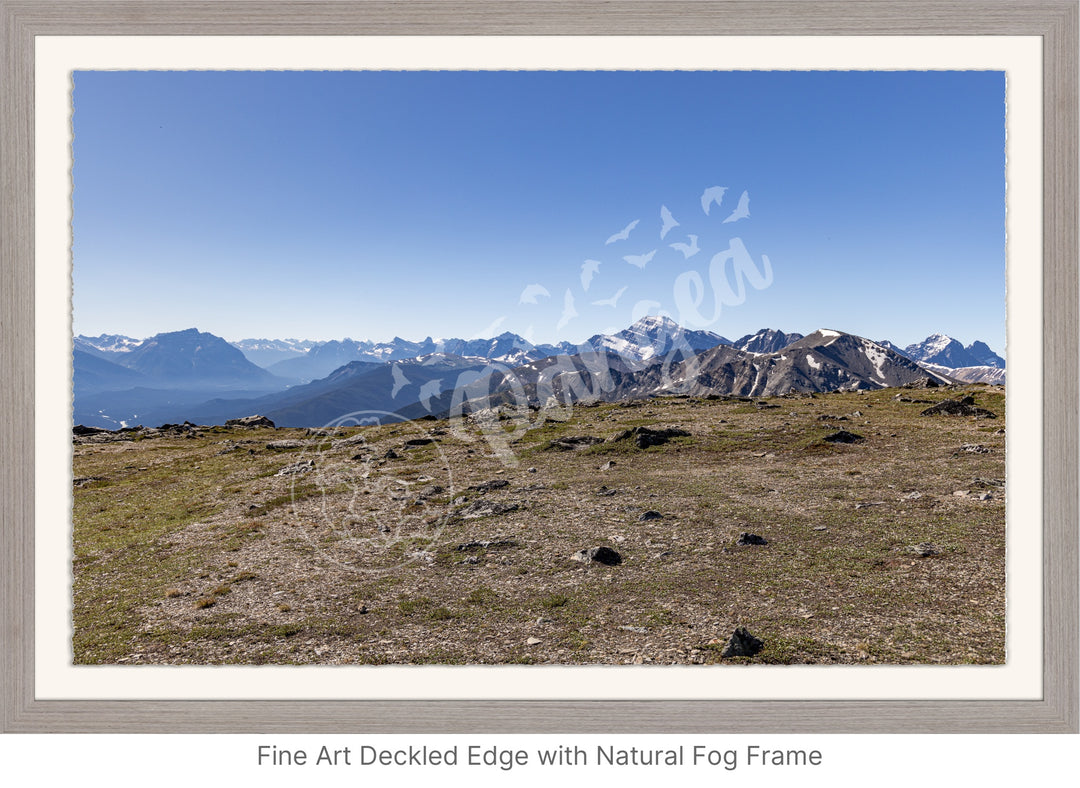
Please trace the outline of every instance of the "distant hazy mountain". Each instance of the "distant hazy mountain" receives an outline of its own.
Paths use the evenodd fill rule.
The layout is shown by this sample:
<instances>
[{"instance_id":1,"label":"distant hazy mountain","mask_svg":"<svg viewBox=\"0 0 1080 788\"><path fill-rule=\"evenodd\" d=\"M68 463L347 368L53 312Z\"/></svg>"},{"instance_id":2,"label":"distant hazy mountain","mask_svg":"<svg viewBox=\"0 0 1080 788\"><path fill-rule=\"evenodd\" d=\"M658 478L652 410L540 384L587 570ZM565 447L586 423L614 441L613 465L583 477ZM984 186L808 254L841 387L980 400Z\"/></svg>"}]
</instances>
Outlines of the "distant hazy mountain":
<instances>
[{"instance_id":1,"label":"distant hazy mountain","mask_svg":"<svg viewBox=\"0 0 1080 788\"><path fill-rule=\"evenodd\" d=\"M754 353L769 353L776 352L793 343L803 338L803 334L793 333L789 334L773 329L763 329L754 334L745 336L730 344L739 349Z\"/></svg>"},{"instance_id":2,"label":"distant hazy mountain","mask_svg":"<svg viewBox=\"0 0 1080 788\"><path fill-rule=\"evenodd\" d=\"M73 352L73 387L77 396L84 393L124 389L148 385L151 381L141 373L101 357L76 348Z\"/></svg>"},{"instance_id":3,"label":"distant hazy mountain","mask_svg":"<svg viewBox=\"0 0 1080 788\"><path fill-rule=\"evenodd\" d=\"M221 338L193 329L159 334L144 341L123 358L124 365L141 373L156 384L180 388L215 388L262 387L269 389L285 385L288 381L283 381L249 361L242 352Z\"/></svg>"},{"instance_id":4,"label":"distant hazy mountain","mask_svg":"<svg viewBox=\"0 0 1080 788\"><path fill-rule=\"evenodd\" d=\"M980 341L976 341L965 348L969 355L978 361L980 366L985 366L1005 369L1005 359L995 353L984 343Z\"/></svg>"},{"instance_id":5,"label":"distant hazy mountain","mask_svg":"<svg viewBox=\"0 0 1080 788\"><path fill-rule=\"evenodd\" d=\"M96 337L81 335L75 336L73 341L74 349L97 357L115 361L118 355L128 353L140 344L142 340L115 334L103 334Z\"/></svg>"},{"instance_id":6,"label":"distant hazy mountain","mask_svg":"<svg viewBox=\"0 0 1080 788\"><path fill-rule=\"evenodd\" d=\"M359 361L350 363L336 370L326 378L281 392L247 400L217 399L186 410L194 423L222 423L227 419L258 413L267 416L280 426L324 426L349 414L359 413L369 418L394 420L388 415L418 402L440 396L444 391L473 382L487 367L486 361L447 354L434 354L414 359L376 363Z\"/></svg>"},{"instance_id":7,"label":"distant hazy mountain","mask_svg":"<svg viewBox=\"0 0 1080 788\"><path fill-rule=\"evenodd\" d=\"M305 355L309 349L319 343L311 340L283 339L257 339L249 338L230 343L244 354L247 359L258 366L266 368L277 362Z\"/></svg>"},{"instance_id":8,"label":"distant hazy mountain","mask_svg":"<svg viewBox=\"0 0 1080 788\"><path fill-rule=\"evenodd\" d=\"M975 366L988 366L1004 368L1006 361L991 350L986 344L980 341L975 342L965 348L959 341L937 332L921 342L907 346L904 351L911 359L928 364L934 364L951 368L957 368Z\"/></svg>"}]
</instances>

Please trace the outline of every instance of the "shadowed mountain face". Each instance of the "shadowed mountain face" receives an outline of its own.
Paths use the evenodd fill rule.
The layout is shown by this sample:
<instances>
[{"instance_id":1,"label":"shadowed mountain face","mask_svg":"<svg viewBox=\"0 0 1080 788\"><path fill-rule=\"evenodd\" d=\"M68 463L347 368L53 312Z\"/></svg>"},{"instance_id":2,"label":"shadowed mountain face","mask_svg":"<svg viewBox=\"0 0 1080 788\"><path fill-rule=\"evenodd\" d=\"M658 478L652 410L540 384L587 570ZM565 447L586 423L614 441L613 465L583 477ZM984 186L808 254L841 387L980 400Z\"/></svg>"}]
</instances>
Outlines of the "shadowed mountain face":
<instances>
[{"instance_id":1,"label":"shadowed mountain face","mask_svg":"<svg viewBox=\"0 0 1080 788\"><path fill-rule=\"evenodd\" d=\"M268 389L282 386L287 383L250 362L243 353L220 337L193 329L159 334L143 342L136 348L125 354L123 360L124 366L137 371L156 384L179 388L208 388L263 387Z\"/></svg>"},{"instance_id":2,"label":"shadowed mountain face","mask_svg":"<svg viewBox=\"0 0 1080 788\"><path fill-rule=\"evenodd\" d=\"M141 373L111 361L99 354L94 354L78 349L78 344L73 352L73 380L76 393L85 393L121 389L147 385L151 381Z\"/></svg>"}]
</instances>

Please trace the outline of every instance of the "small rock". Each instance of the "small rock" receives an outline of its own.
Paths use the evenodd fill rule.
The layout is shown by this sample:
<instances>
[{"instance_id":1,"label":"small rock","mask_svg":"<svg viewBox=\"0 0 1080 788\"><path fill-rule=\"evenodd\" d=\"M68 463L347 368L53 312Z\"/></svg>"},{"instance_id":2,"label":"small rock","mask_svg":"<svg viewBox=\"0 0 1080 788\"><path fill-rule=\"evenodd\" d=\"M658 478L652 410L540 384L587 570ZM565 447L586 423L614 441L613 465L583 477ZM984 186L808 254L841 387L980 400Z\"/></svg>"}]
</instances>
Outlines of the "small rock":
<instances>
[{"instance_id":1,"label":"small rock","mask_svg":"<svg viewBox=\"0 0 1080 788\"><path fill-rule=\"evenodd\" d=\"M501 539L499 540L493 540L473 541L461 544L456 547L457 551L468 551L480 549L487 549L505 547L516 547L518 543L510 539Z\"/></svg>"},{"instance_id":2,"label":"small rock","mask_svg":"<svg viewBox=\"0 0 1080 788\"><path fill-rule=\"evenodd\" d=\"M921 543L913 548L911 549L922 557L928 557L937 554L938 550L932 543L925 542L927 543Z\"/></svg>"},{"instance_id":3,"label":"small rock","mask_svg":"<svg viewBox=\"0 0 1080 788\"><path fill-rule=\"evenodd\" d=\"M814 526L811 530L818 531L824 531L828 529L826 528L828 527L819 525L820 526Z\"/></svg>"},{"instance_id":4,"label":"small rock","mask_svg":"<svg viewBox=\"0 0 1080 788\"><path fill-rule=\"evenodd\" d=\"M920 499L923 495L920 491L915 491L910 493L902 498L905 500L916 500Z\"/></svg>"},{"instance_id":5,"label":"small rock","mask_svg":"<svg viewBox=\"0 0 1080 788\"><path fill-rule=\"evenodd\" d=\"M407 440L404 443L405 448L411 448L433 444L437 441L433 438L416 438Z\"/></svg>"},{"instance_id":6,"label":"small rock","mask_svg":"<svg viewBox=\"0 0 1080 788\"><path fill-rule=\"evenodd\" d=\"M535 467L531 467L527 469L528 474L529 473L537 473L538 469Z\"/></svg>"},{"instance_id":7,"label":"small rock","mask_svg":"<svg viewBox=\"0 0 1080 788\"><path fill-rule=\"evenodd\" d=\"M752 656L760 652L764 645L762 641L754 636L744 627L740 627L735 630L721 654L723 658L733 657Z\"/></svg>"},{"instance_id":8,"label":"small rock","mask_svg":"<svg viewBox=\"0 0 1080 788\"><path fill-rule=\"evenodd\" d=\"M314 470L314 460L308 459L291 464L280 469L275 475L282 476L303 474Z\"/></svg>"},{"instance_id":9,"label":"small rock","mask_svg":"<svg viewBox=\"0 0 1080 788\"><path fill-rule=\"evenodd\" d=\"M418 496L419 499L423 500L439 494L443 492L444 488L436 484L432 484L426 486L419 491Z\"/></svg>"},{"instance_id":10,"label":"small rock","mask_svg":"<svg viewBox=\"0 0 1080 788\"><path fill-rule=\"evenodd\" d=\"M737 539L736 544L741 546L756 545L767 545L768 541L764 538L758 535L747 532L742 532Z\"/></svg>"},{"instance_id":11,"label":"small rock","mask_svg":"<svg viewBox=\"0 0 1080 788\"><path fill-rule=\"evenodd\" d=\"M530 637L526 640L527 645L537 645L543 642L541 639L536 637Z\"/></svg>"},{"instance_id":12,"label":"small rock","mask_svg":"<svg viewBox=\"0 0 1080 788\"><path fill-rule=\"evenodd\" d=\"M400 455L392 448L387 450L387 452L383 455L385 459L399 459Z\"/></svg>"},{"instance_id":13,"label":"small rock","mask_svg":"<svg viewBox=\"0 0 1080 788\"><path fill-rule=\"evenodd\" d=\"M603 485L596 490L596 494L600 496L614 496L618 491Z\"/></svg>"},{"instance_id":14,"label":"small rock","mask_svg":"<svg viewBox=\"0 0 1080 788\"><path fill-rule=\"evenodd\" d=\"M613 549L602 546L589 549L581 550L571 556L571 560L587 563L591 561L611 566L620 564L622 561L621 555Z\"/></svg>"},{"instance_id":15,"label":"small rock","mask_svg":"<svg viewBox=\"0 0 1080 788\"><path fill-rule=\"evenodd\" d=\"M639 522L649 521L662 519L663 515L659 512L654 510L648 510L642 514L639 518Z\"/></svg>"},{"instance_id":16,"label":"small rock","mask_svg":"<svg viewBox=\"0 0 1080 788\"><path fill-rule=\"evenodd\" d=\"M840 430L823 438L824 442L850 444L862 442L866 439L854 433L844 430Z\"/></svg>"},{"instance_id":17,"label":"small rock","mask_svg":"<svg viewBox=\"0 0 1080 788\"><path fill-rule=\"evenodd\" d=\"M992 499L994 497L989 493L983 493L978 496L979 501L987 501Z\"/></svg>"},{"instance_id":18,"label":"small rock","mask_svg":"<svg viewBox=\"0 0 1080 788\"><path fill-rule=\"evenodd\" d=\"M504 488L509 486L509 481L502 479L497 479L478 484L470 487L467 489L482 492L487 492L492 490Z\"/></svg>"},{"instance_id":19,"label":"small rock","mask_svg":"<svg viewBox=\"0 0 1080 788\"><path fill-rule=\"evenodd\" d=\"M921 412L921 416L949 415L972 416L980 418L996 418L996 414L986 409L975 407L973 398L967 396L961 400L945 400Z\"/></svg>"},{"instance_id":20,"label":"small rock","mask_svg":"<svg viewBox=\"0 0 1080 788\"><path fill-rule=\"evenodd\" d=\"M958 490L953 492L953 497L968 497L971 491L965 490Z\"/></svg>"},{"instance_id":21,"label":"small rock","mask_svg":"<svg viewBox=\"0 0 1080 788\"><path fill-rule=\"evenodd\" d=\"M549 442L545 448L551 450L559 450L563 451L572 450L585 446L602 443L604 439L593 436L584 435L582 436L568 436L555 439Z\"/></svg>"},{"instance_id":22,"label":"small rock","mask_svg":"<svg viewBox=\"0 0 1080 788\"><path fill-rule=\"evenodd\" d=\"M991 450L981 445L975 444L965 444L960 447L960 451L968 453L983 454L988 454Z\"/></svg>"},{"instance_id":23,"label":"small rock","mask_svg":"<svg viewBox=\"0 0 1080 788\"><path fill-rule=\"evenodd\" d=\"M622 631L626 631L631 632L644 634L648 632L648 628L637 626L631 626L625 625L623 626L618 626L617 628Z\"/></svg>"},{"instance_id":24,"label":"small rock","mask_svg":"<svg viewBox=\"0 0 1080 788\"><path fill-rule=\"evenodd\" d=\"M302 448L305 444L303 442L296 440L282 440L278 441L273 441L266 444L266 448L277 451L282 451Z\"/></svg>"},{"instance_id":25,"label":"small rock","mask_svg":"<svg viewBox=\"0 0 1080 788\"><path fill-rule=\"evenodd\" d=\"M604 465L600 466L600 471L608 471L615 467L616 464L615 461L607 461Z\"/></svg>"},{"instance_id":26,"label":"small rock","mask_svg":"<svg viewBox=\"0 0 1080 788\"><path fill-rule=\"evenodd\" d=\"M262 427L275 428L274 422L265 416L257 415L252 415L241 418L226 420L225 427Z\"/></svg>"},{"instance_id":27,"label":"small rock","mask_svg":"<svg viewBox=\"0 0 1080 788\"><path fill-rule=\"evenodd\" d=\"M509 504L481 499L474 502L461 510L460 515L466 519L470 519L482 517L499 515L515 511L520 507L516 504Z\"/></svg>"}]
</instances>

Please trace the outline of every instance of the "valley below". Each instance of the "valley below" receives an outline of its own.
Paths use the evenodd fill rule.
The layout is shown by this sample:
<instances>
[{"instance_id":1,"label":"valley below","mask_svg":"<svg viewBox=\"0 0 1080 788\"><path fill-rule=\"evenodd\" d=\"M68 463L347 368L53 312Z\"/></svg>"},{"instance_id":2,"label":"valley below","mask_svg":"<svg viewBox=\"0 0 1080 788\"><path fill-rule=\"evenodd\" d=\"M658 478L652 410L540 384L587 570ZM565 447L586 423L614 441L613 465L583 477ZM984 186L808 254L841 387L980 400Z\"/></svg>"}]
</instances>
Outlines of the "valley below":
<instances>
[{"instance_id":1,"label":"valley below","mask_svg":"<svg viewBox=\"0 0 1080 788\"><path fill-rule=\"evenodd\" d=\"M952 384L758 397L666 395L550 408L490 409L463 416L322 429L180 424L112 431L75 428L73 473L73 647L75 664L575 665L804 664L1004 664L1006 599L1005 388L997 384ZM731 655L728 642L739 627L759 642L753 653Z\"/></svg>"}]
</instances>

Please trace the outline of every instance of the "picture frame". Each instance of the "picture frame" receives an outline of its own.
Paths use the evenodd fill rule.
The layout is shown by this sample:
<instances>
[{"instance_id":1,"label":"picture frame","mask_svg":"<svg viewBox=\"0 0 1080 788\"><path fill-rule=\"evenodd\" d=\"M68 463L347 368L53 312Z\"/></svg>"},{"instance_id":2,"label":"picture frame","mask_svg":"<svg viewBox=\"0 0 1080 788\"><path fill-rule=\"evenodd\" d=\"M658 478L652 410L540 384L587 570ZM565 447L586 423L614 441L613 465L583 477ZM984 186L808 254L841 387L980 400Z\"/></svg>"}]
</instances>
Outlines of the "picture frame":
<instances>
[{"instance_id":1,"label":"picture frame","mask_svg":"<svg viewBox=\"0 0 1080 788\"><path fill-rule=\"evenodd\" d=\"M0 82L0 167L0 304L4 329L0 338L0 369L5 380L0 409L0 453L4 482L0 506L2 723L3 732L141 732L532 733L757 732L786 733L1078 732L1077 437L1078 366L1077 293L1077 2L1046 0L1017 4L990 0L926 2L657 2L532 2L273 2L0 2L0 22L3 28L3 78ZM1043 469L1043 696L1040 700L688 701L651 700L497 701L41 700L35 696L34 165L34 39L46 35L305 35L661 35L670 36L1039 35L1043 42Z\"/></svg>"}]
</instances>

